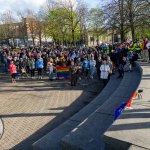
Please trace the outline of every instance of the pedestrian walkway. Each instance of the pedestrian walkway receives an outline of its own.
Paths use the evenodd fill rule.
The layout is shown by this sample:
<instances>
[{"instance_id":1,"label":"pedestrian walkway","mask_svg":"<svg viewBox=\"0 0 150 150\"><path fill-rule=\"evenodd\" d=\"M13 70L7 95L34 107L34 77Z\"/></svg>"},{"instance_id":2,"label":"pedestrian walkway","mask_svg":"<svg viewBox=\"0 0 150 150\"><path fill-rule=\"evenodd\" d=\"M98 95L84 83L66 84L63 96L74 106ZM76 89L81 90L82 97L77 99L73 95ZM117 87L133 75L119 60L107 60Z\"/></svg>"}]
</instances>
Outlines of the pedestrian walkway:
<instances>
[{"instance_id":1,"label":"pedestrian walkway","mask_svg":"<svg viewBox=\"0 0 150 150\"><path fill-rule=\"evenodd\" d=\"M42 80L37 80L23 79L12 85L10 78L6 74L1 74L0 83L0 116L4 122L4 128L5 128L3 137L0 141L0 150L12 149L13 150L28 150L32 149L31 145L37 140L48 132L49 132L54 128L60 124L78 111L92 100L93 100L96 95L102 90L103 86L101 82L97 80L95 80L88 82L83 81L79 83L76 87L71 87L69 81L65 80L58 80L51 82L46 77Z\"/></svg>"},{"instance_id":2,"label":"pedestrian walkway","mask_svg":"<svg viewBox=\"0 0 150 150\"><path fill-rule=\"evenodd\" d=\"M150 150L150 93L150 64L145 62L140 62L139 60L139 65L141 66L142 74L141 82L137 90L138 91L144 91L141 93L139 93L143 96L140 98L137 96L132 102L131 109L127 109L123 111L121 115L113 124L108 130L105 134L104 139L105 137L106 149L111 150L113 149L118 150L128 149L128 148L133 150Z\"/></svg>"}]
</instances>

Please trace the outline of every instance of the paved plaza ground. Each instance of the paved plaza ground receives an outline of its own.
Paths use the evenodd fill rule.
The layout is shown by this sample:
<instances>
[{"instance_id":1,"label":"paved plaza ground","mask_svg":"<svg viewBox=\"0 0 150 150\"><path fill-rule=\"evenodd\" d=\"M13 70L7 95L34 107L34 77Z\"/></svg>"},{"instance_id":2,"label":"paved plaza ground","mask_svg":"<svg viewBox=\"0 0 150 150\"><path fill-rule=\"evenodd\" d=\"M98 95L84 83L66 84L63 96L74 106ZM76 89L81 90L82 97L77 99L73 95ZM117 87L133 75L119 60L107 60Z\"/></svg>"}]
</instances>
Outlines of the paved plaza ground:
<instances>
[{"instance_id":1,"label":"paved plaza ground","mask_svg":"<svg viewBox=\"0 0 150 150\"><path fill-rule=\"evenodd\" d=\"M37 80L25 79L19 80L16 84L12 84L9 76L1 73L0 76L0 115L3 120L4 124L4 133L2 138L0 141L0 150L6 150L10 149L15 150L28 150L32 149L32 143L33 143L44 135L49 132L64 121L77 112L83 107L89 103L102 89L103 85L100 81L96 80L90 81L80 81L76 87L71 87L68 80L61 80L49 81L47 77L42 80Z\"/></svg>"}]
</instances>

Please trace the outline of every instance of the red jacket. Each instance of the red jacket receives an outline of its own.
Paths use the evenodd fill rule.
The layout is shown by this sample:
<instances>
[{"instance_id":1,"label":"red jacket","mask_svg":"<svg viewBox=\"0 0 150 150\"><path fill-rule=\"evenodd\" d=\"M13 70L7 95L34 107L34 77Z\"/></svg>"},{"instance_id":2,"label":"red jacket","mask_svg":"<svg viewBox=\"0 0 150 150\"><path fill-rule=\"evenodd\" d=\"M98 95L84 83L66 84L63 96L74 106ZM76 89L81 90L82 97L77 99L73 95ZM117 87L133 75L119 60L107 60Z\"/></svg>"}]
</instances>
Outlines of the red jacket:
<instances>
[{"instance_id":1,"label":"red jacket","mask_svg":"<svg viewBox=\"0 0 150 150\"><path fill-rule=\"evenodd\" d=\"M146 46L148 42L149 41L144 41L143 45L144 43L143 47L145 51L147 48Z\"/></svg>"},{"instance_id":2,"label":"red jacket","mask_svg":"<svg viewBox=\"0 0 150 150\"><path fill-rule=\"evenodd\" d=\"M9 66L10 72L11 74L16 73L17 73L17 70L15 65L14 64L10 64Z\"/></svg>"}]
</instances>

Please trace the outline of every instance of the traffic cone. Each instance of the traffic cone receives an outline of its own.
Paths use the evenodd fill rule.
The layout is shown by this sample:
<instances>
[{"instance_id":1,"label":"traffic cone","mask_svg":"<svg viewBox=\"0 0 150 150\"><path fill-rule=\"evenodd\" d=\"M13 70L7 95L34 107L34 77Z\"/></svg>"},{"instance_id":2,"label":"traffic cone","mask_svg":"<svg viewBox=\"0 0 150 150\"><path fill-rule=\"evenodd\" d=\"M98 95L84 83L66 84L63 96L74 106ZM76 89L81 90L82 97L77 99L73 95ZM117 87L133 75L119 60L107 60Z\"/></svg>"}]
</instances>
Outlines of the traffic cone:
<instances>
[{"instance_id":1,"label":"traffic cone","mask_svg":"<svg viewBox=\"0 0 150 150\"><path fill-rule=\"evenodd\" d=\"M132 99L133 101L132 96L126 106L126 109L132 109L132 106L131 108L132 104Z\"/></svg>"},{"instance_id":2,"label":"traffic cone","mask_svg":"<svg viewBox=\"0 0 150 150\"><path fill-rule=\"evenodd\" d=\"M138 93L136 92L134 92L132 98L133 99L135 99L137 97Z\"/></svg>"},{"instance_id":3,"label":"traffic cone","mask_svg":"<svg viewBox=\"0 0 150 150\"><path fill-rule=\"evenodd\" d=\"M132 109L131 105L132 107L132 104L133 98L134 100L137 96L138 95L137 92L134 92L132 96L126 106L126 109Z\"/></svg>"}]
</instances>

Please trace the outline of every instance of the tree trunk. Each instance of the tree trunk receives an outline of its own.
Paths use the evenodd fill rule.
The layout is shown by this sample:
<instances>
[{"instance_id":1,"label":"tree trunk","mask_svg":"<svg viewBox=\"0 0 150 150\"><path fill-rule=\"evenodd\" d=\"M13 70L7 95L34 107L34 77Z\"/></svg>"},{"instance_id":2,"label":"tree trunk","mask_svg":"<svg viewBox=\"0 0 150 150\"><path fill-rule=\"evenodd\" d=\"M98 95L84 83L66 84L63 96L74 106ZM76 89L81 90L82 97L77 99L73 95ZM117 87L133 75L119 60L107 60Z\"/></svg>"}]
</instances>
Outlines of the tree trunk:
<instances>
[{"instance_id":1,"label":"tree trunk","mask_svg":"<svg viewBox=\"0 0 150 150\"><path fill-rule=\"evenodd\" d=\"M120 30L121 42L124 42L124 4L123 0L121 0L120 3L120 20L121 18Z\"/></svg>"},{"instance_id":2,"label":"tree trunk","mask_svg":"<svg viewBox=\"0 0 150 150\"><path fill-rule=\"evenodd\" d=\"M41 36L39 37L40 47L42 46L42 41Z\"/></svg>"},{"instance_id":3,"label":"tree trunk","mask_svg":"<svg viewBox=\"0 0 150 150\"><path fill-rule=\"evenodd\" d=\"M47 46L47 38L45 34L45 42Z\"/></svg>"},{"instance_id":4,"label":"tree trunk","mask_svg":"<svg viewBox=\"0 0 150 150\"><path fill-rule=\"evenodd\" d=\"M99 45L99 36L97 32L97 45Z\"/></svg>"},{"instance_id":5,"label":"tree trunk","mask_svg":"<svg viewBox=\"0 0 150 150\"><path fill-rule=\"evenodd\" d=\"M125 40L124 35L124 27L122 23L120 32L121 40L122 44Z\"/></svg>"},{"instance_id":6,"label":"tree trunk","mask_svg":"<svg viewBox=\"0 0 150 150\"><path fill-rule=\"evenodd\" d=\"M114 43L114 29L112 29L112 46Z\"/></svg>"},{"instance_id":7,"label":"tree trunk","mask_svg":"<svg viewBox=\"0 0 150 150\"><path fill-rule=\"evenodd\" d=\"M26 43L25 37L23 37L23 42L25 46L27 46Z\"/></svg>"},{"instance_id":8,"label":"tree trunk","mask_svg":"<svg viewBox=\"0 0 150 150\"><path fill-rule=\"evenodd\" d=\"M132 40L134 43L135 39L135 33L134 24L131 24L131 28Z\"/></svg>"},{"instance_id":9,"label":"tree trunk","mask_svg":"<svg viewBox=\"0 0 150 150\"><path fill-rule=\"evenodd\" d=\"M94 47L95 39L94 34L93 36L93 45Z\"/></svg>"},{"instance_id":10,"label":"tree trunk","mask_svg":"<svg viewBox=\"0 0 150 150\"><path fill-rule=\"evenodd\" d=\"M130 27L132 36L132 40L134 43L135 37L135 32L134 19L133 5L133 0L130 0L128 4L129 10L129 17Z\"/></svg>"},{"instance_id":11,"label":"tree trunk","mask_svg":"<svg viewBox=\"0 0 150 150\"><path fill-rule=\"evenodd\" d=\"M15 41L13 36L12 41L13 45L12 43L13 49L15 46Z\"/></svg>"},{"instance_id":12,"label":"tree trunk","mask_svg":"<svg viewBox=\"0 0 150 150\"><path fill-rule=\"evenodd\" d=\"M35 40L33 36L32 39L33 46L35 46Z\"/></svg>"},{"instance_id":13,"label":"tree trunk","mask_svg":"<svg viewBox=\"0 0 150 150\"><path fill-rule=\"evenodd\" d=\"M73 28L72 30L72 43L74 47L75 45L75 32Z\"/></svg>"}]
</instances>

